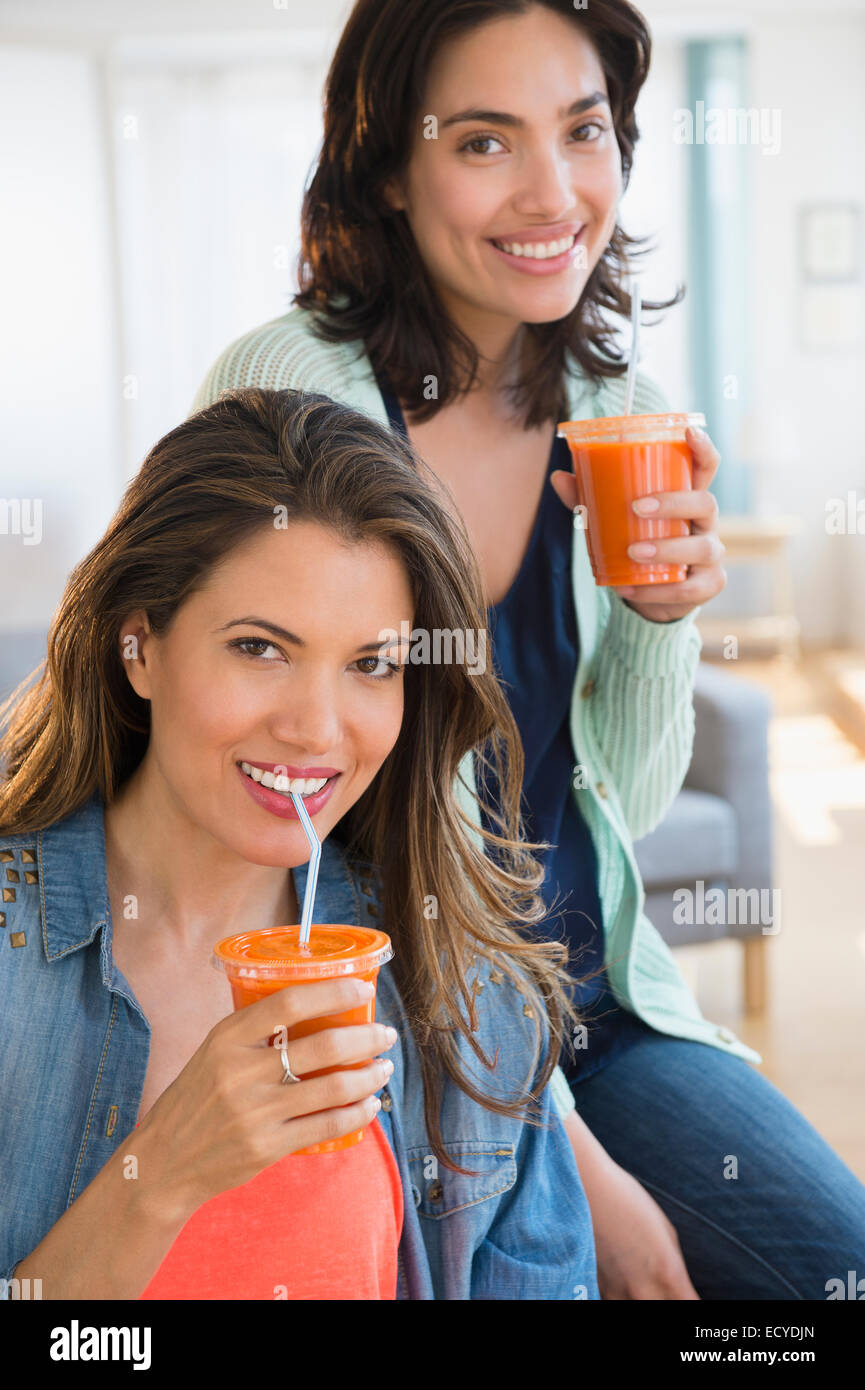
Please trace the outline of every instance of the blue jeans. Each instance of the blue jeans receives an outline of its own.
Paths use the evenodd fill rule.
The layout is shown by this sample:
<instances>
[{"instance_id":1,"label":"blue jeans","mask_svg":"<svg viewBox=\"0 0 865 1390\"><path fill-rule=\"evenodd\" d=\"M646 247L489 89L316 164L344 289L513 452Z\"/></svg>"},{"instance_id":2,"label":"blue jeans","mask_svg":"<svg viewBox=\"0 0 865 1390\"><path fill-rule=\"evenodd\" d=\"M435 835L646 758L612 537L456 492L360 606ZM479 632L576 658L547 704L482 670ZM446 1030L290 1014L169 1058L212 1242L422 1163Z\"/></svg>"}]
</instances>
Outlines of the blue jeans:
<instances>
[{"instance_id":1,"label":"blue jeans","mask_svg":"<svg viewBox=\"0 0 865 1390\"><path fill-rule=\"evenodd\" d=\"M572 1083L578 1114L615 1161L639 1180L675 1226L690 1279L701 1298L712 1300L827 1299L827 1281L840 1278L846 1288L850 1269L865 1279L865 1187L791 1103L749 1063L701 1043L676 1039L652 1031L585 1080Z\"/></svg>"}]
</instances>

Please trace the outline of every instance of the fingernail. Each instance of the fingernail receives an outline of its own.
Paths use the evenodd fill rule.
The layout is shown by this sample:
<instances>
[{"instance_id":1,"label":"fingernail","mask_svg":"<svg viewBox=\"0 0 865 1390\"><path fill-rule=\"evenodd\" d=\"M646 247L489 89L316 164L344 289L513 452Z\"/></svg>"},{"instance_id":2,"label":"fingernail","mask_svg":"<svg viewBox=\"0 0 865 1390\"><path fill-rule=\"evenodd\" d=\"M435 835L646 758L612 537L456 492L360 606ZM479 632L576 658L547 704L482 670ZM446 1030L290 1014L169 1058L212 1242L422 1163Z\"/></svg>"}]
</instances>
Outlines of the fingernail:
<instances>
[{"instance_id":1,"label":"fingernail","mask_svg":"<svg viewBox=\"0 0 865 1390\"><path fill-rule=\"evenodd\" d=\"M370 998L375 992L375 985L369 981L357 981L358 993L360 998Z\"/></svg>"},{"instance_id":2,"label":"fingernail","mask_svg":"<svg viewBox=\"0 0 865 1390\"><path fill-rule=\"evenodd\" d=\"M630 545L628 548L628 554L633 558L639 560L648 559L655 555L656 551L656 547L649 543L642 542Z\"/></svg>"},{"instance_id":3,"label":"fingernail","mask_svg":"<svg viewBox=\"0 0 865 1390\"><path fill-rule=\"evenodd\" d=\"M388 1045L392 1045L397 1039L397 1032L395 1028L391 1027L386 1027L385 1034L386 1040Z\"/></svg>"},{"instance_id":4,"label":"fingernail","mask_svg":"<svg viewBox=\"0 0 865 1390\"><path fill-rule=\"evenodd\" d=\"M386 1077L392 1075L394 1068L394 1064L388 1059L384 1059L383 1064L384 1073Z\"/></svg>"},{"instance_id":5,"label":"fingernail","mask_svg":"<svg viewBox=\"0 0 865 1390\"><path fill-rule=\"evenodd\" d=\"M377 1113L381 1108L381 1101L377 1097L373 1097L373 1105L374 1113Z\"/></svg>"},{"instance_id":6,"label":"fingernail","mask_svg":"<svg viewBox=\"0 0 865 1390\"><path fill-rule=\"evenodd\" d=\"M634 511L641 515L647 515L658 510L660 506L659 499L652 497L645 497L647 498L637 499L632 503Z\"/></svg>"}]
</instances>

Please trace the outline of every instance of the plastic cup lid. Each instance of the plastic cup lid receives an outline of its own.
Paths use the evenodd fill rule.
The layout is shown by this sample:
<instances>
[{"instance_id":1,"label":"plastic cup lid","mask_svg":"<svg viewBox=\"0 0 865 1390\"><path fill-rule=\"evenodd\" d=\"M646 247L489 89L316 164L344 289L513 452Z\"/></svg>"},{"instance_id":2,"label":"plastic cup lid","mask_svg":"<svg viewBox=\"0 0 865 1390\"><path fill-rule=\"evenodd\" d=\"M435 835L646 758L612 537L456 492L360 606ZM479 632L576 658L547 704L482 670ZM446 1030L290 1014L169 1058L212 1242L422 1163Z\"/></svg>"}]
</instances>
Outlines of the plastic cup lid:
<instances>
[{"instance_id":1,"label":"plastic cup lid","mask_svg":"<svg viewBox=\"0 0 865 1390\"><path fill-rule=\"evenodd\" d=\"M299 943L300 925L276 927L238 934L220 941L214 947L212 961L214 967L235 978L303 980L320 979L372 972L394 957L391 942L387 934L375 929L348 925L312 924L309 946L301 947Z\"/></svg>"}]
</instances>

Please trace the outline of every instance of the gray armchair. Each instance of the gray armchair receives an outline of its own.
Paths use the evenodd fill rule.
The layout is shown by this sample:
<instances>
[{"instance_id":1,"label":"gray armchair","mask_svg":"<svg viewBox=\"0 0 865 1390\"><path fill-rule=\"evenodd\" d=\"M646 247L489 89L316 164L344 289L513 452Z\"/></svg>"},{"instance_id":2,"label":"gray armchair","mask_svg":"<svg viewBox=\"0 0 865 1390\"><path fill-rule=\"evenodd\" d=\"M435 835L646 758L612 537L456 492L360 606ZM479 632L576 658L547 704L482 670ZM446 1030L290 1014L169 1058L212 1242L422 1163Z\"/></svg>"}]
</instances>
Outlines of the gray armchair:
<instances>
[{"instance_id":1,"label":"gray armchair","mask_svg":"<svg viewBox=\"0 0 865 1390\"><path fill-rule=\"evenodd\" d=\"M661 824L635 844L635 852L646 890L645 912L671 947L735 936L743 941L745 1008L750 1012L762 1012L766 1004L765 935L774 934L772 882L772 820L768 766L768 727L772 704L763 689L719 667L700 662L695 685L695 733L693 757L683 787ZM721 889L723 900L716 894L706 902L711 889ZM683 888L695 896L690 901L680 893Z\"/></svg>"}]
</instances>

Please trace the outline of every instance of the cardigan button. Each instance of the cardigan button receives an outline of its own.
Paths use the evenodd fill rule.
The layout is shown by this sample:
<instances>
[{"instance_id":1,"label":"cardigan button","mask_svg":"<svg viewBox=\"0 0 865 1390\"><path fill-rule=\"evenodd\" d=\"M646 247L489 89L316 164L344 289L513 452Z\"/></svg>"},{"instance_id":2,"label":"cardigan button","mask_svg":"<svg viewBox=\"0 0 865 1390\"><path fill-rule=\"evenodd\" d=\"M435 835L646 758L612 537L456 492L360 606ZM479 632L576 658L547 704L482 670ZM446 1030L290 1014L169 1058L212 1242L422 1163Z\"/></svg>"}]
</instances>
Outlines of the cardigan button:
<instances>
[{"instance_id":1,"label":"cardigan button","mask_svg":"<svg viewBox=\"0 0 865 1390\"><path fill-rule=\"evenodd\" d=\"M392 1101L387 1091L383 1091L381 1094L381 1109L385 1112L390 1112L392 1108Z\"/></svg>"},{"instance_id":2,"label":"cardigan button","mask_svg":"<svg viewBox=\"0 0 865 1390\"><path fill-rule=\"evenodd\" d=\"M599 795L604 799L608 799L608 795L607 791L603 782L598 782L596 786L597 791Z\"/></svg>"},{"instance_id":3,"label":"cardigan button","mask_svg":"<svg viewBox=\"0 0 865 1390\"><path fill-rule=\"evenodd\" d=\"M595 679L589 679L584 685L581 691L582 698L589 698L595 687Z\"/></svg>"},{"instance_id":4,"label":"cardigan button","mask_svg":"<svg viewBox=\"0 0 865 1390\"><path fill-rule=\"evenodd\" d=\"M429 1186L427 1193L428 1197L431 1202L437 1203L442 1201L444 1195L442 1183L438 1180L434 1180Z\"/></svg>"}]
</instances>

